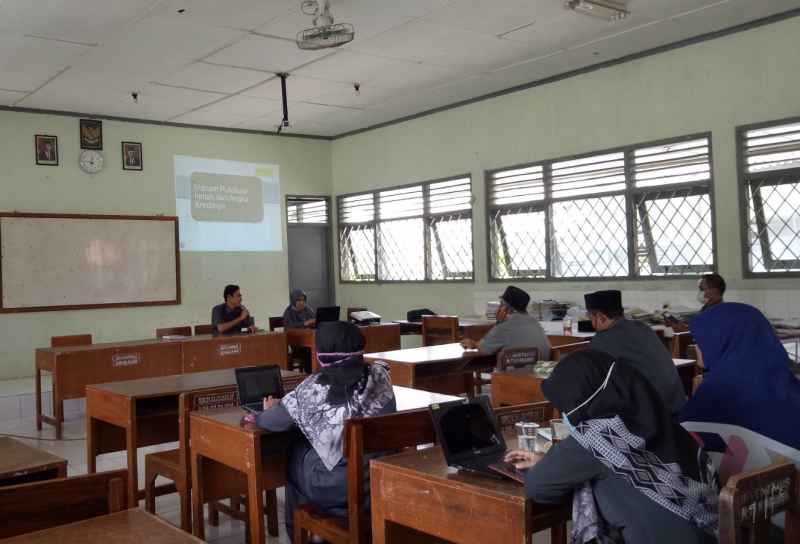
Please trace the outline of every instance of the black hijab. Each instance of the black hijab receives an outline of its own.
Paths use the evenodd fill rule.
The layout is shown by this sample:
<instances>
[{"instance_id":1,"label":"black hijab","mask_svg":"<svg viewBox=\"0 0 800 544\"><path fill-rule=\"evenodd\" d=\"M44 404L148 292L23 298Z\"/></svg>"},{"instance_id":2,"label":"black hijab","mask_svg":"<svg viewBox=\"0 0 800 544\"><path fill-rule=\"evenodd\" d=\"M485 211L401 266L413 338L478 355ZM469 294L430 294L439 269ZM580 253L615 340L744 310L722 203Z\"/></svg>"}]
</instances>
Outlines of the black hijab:
<instances>
[{"instance_id":1,"label":"black hijab","mask_svg":"<svg viewBox=\"0 0 800 544\"><path fill-rule=\"evenodd\" d=\"M351 323L341 321L320 323L317 328L315 336L318 361L321 369L319 383L331 387L328 391L327 400L329 404L336 405L344 403L348 397L348 391L366 377L366 370L363 358L363 352L365 345L365 339L357 326Z\"/></svg>"}]
</instances>

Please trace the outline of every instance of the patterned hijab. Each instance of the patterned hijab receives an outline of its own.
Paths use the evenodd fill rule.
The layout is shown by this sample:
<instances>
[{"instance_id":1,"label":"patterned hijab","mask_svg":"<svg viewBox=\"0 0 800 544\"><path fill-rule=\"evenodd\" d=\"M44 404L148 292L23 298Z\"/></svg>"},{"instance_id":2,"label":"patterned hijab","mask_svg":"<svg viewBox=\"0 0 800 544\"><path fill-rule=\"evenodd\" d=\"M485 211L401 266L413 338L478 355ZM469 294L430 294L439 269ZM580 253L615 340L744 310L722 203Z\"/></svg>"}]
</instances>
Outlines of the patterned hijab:
<instances>
[{"instance_id":1,"label":"patterned hijab","mask_svg":"<svg viewBox=\"0 0 800 544\"><path fill-rule=\"evenodd\" d=\"M281 402L320 457L328 470L332 470L341 460L343 455L343 433L345 421L352 417L366 417L392 412L396 409L395 398L387 368L381 364L366 364L363 359L365 339L356 325L341 321L320 323L316 331L317 356L321 371L308 377L293 391L285 396Z\"/></svg>"},{"instance_id":2,"label":"patterned hijab","mask_svg":"<svg viewBox=\"0 0 800 544\"><path fill-rule=\"evenodd\" d=\"M717 529L716 499L717 489L713 468L706 455L687 431L675 422L655 389L635 368L606 354L593 350L584 350L568 356L558 364L550 377L542 385L543 392L556 408L568 416L570 422L575 428L572 437L602 463L654 502L705 531L714 535Z\"/></svg>"}]
</instances>

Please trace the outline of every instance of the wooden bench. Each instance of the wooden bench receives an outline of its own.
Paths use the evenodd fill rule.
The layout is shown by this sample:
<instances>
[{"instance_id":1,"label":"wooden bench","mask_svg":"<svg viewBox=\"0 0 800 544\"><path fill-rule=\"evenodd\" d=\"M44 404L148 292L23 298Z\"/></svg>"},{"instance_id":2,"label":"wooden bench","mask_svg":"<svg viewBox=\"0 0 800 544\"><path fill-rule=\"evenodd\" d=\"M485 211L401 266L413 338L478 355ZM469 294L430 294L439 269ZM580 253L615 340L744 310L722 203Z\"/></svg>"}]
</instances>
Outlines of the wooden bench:
<instances>
[{"instance_id":1,"label":"wooden bench","mask_svg":"<svg viewBox=\"0 0 800 544\"><path fill-rule=\"evenodd\" d=\"M0 510L4 521L0 525L0 539L41 530L123 510L128 507L126 494L127 470L114 471L11 486L0 488Z\"/></svg>"},{"instance_id":2,"label":"wooden bench","mask_svg":"<svg viewBox=\"0 0 800 544\"><path fill-rule=\"evenodd\" d=\"M54 455L9 437L0 437L0 486L6 486L67 477L67 460Z\"/></svg>"}]
</instances>

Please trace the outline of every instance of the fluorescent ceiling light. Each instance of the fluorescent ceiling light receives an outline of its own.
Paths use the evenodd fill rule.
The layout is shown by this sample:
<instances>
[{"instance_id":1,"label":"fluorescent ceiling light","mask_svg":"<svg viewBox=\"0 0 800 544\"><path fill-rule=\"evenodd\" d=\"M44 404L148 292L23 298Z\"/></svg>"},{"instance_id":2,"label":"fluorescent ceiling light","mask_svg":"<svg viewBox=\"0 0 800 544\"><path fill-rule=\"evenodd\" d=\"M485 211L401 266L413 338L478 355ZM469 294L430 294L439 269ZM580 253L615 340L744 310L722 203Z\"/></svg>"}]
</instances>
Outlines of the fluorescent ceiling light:
<instances>
[{"instance_id":1,"label":"fluorescent ceiling light","mask_svg":"<svg viewBox=\"0 0 800 544\"><path fill-rule=\"evenodd\" d=\"M613 22L625 19L631 13L627 10L625 2L617 0L566 0L565 7L574 11L583 13L595 17L604 19Z\"/></svg>"}]
</instances>

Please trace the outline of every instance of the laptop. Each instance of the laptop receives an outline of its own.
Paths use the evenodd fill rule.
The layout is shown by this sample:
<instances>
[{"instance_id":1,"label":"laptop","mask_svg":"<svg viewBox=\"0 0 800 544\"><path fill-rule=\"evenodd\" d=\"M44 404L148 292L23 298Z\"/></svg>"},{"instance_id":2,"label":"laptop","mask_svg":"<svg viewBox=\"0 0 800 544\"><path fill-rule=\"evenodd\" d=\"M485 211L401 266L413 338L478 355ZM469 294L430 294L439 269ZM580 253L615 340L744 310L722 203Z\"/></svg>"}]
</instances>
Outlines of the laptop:
<instances>
[{"instance_id":1,"label":"laptop","mask_svg":"<svg viewBox=\"0 0 800 544\"><path fill-rule=\"evenodd\" d=\"M324 322L339 321L340 315L340 306L330 306L326 307L321 307L317 308L316 315L316 323L318 324Z\"/></svg>"},{"instance_id":2,"label":"laptop","mask_svg":"<svg viewBox=\"0 0 800 544\"><path fill-rule=\"evenodd\" d=\"M438 440L443 450L448 466L496 478L506 477L524 484L524 471L519 470L513 464L503 461L507 450L506 444L486 395L471 399L467 398L449 402L433 404L429 407Z\"/></svg>"},{"instance_id":3,"label":"laptop","mask_svg":"<svg viewBox=\"0 0 800 544\"><path fill-rule=\"evenodd\" d=\"M249 412L258 413L263 412L263 399L267 397L280 398L284 397L284 392L280 367L276 365L267 365L238 368L235 369L235 373L239 397L240 406Z\"/></svg>"}]
</instances>

